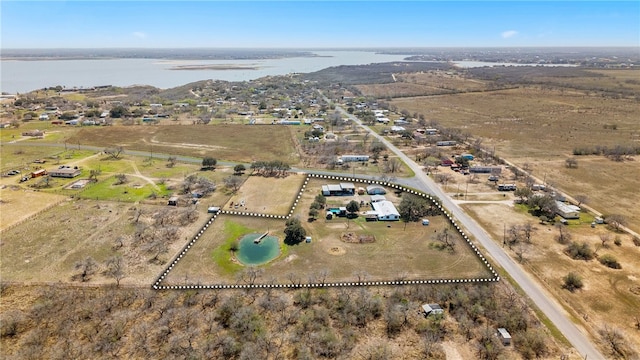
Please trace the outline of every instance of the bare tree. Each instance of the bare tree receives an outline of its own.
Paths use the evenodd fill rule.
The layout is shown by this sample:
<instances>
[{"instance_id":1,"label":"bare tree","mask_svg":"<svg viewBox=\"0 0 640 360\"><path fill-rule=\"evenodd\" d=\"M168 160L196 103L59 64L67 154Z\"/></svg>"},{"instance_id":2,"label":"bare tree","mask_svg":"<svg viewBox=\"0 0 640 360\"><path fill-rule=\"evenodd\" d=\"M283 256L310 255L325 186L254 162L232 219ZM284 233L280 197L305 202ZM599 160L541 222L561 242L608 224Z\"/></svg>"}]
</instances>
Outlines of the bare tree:
<instances>
[{"instance_id":1,"label":"bare tree","mask_svg":"<svg viewBox=\"0 0 640 360\"><path fill-rule=\"evenodd\" d=\"M109 155L110 158L114 160L118 160L124 151L124 148L121 146L115 146L117 147L112 147L106 148L102 151L106 154Z\"/></svg>"},{"instance_id":2,"label":"bare tree","mask_svg":"<svg viewBox=\"0 0 640 360\"><path fill-rule=\"evenodd\" d=\"M578 206L579 206L584 203L584 204L588 203L589 199L587 195L581 194L574 196L574 199L578 202L577 205Z\"/></svg>"},{"instance_id":3,"label":"bare tree","mask_svg":"<svg viewBox=\"0 0 640 360\"><path fill-rule=\"evenodd\" d=\"M112 278L116 281L116 286L120 287L119 286L121 280L126 276L125 271L125 264L124 259L120 256L114 256L107 259L106 264L106 269L104 272L105 275Z\"/></svg>"},{"instance_id":4,"label":"bare tree","mask_svg":"<svg viewBox=\"0 0 640 360\"><path fill-rule=\"evenodd\" d=\"M455 242L452 235L449 233L449 229L445 228L440 232L436 234L436 240L442 243L445 247L449 249L449 251L454 252L455 250Z\"/></svg>"},{"instance_id":5,"label":"bare tree","mask_svg":"<svg viewBox=\"0 0 640 360\"><path fill-rule=\"evenodd\" d=\"M166 167L171 168L175 166L177 161L177 158L174 156L170 156L167 158L167 162Z\"/></svg>"},{"instance_id":6,"label":"bare tree","mask_svg":"<svg viewBox=\"0 0 640 360\"><path fill-rule=\"evenodd\" d=\"M127 176L124 174L116 174L115 176L116 182L113 184L118 185L119 185L127 183Z\"/></svg>"},{"instance_id":7,"label":"bare tree","mask_svg":"<svg viewBox=\"0 0 640 360\"><path fill-rule=\"evenodd\" d=\"M223 181L226 187L230 189L235 193L239 189L243 182L243 178L239 176L232 175L227 177L223 179Z\"/></svg>"},{"instance_id":8,"label":"bare tree","mask_svg":"<svg viewBox=\"0 0 640 360\"><path fill-rule=\"evenodd\" d=\"M617 214L612 214L605 217L605 222L609 225L616 231L620 231L623 226L626 226L627 222L625 217L623 215Z\"/></svg>"},{"instance_id":9,"label":"bare tree","mask_svg":"<svg viewBox=\"0 0 640 360\"><path fill-rule=\"evenodd\" d=\"M80 272L73 276L74 280L80 280L81 282L85 282L89 280L91 276L95 274L98 268L98 265L92 257L88 257L83 260L75 263L74 268Z\"/></svg>"}]
</instances>

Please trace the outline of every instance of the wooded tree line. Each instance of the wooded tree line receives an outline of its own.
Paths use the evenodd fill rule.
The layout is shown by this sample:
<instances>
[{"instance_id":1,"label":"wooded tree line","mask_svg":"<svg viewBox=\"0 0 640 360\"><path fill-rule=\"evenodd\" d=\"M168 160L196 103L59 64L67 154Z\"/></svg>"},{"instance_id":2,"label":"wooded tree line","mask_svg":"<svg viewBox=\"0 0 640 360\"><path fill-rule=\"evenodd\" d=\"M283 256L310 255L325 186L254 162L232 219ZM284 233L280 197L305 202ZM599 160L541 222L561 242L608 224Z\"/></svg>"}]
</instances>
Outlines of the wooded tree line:
<instances>
[{"instance_id":1,"label":"wooded tree line","mask_svg":"<svg viewBox=\"0 0 640 360\"><path fill-rule=\"evenodd\" d=\"M44 287L24 288L4 285L1 296L7 301L32 293L24 307L3 311L0 315L0 350L3 358L144 358L311 359L332 358L391 359L410 354L416 358L431 359L445 359L441 343L459 333L471 344L478 359L497 359L504 350L495 335L495 327L505 327L513 334L516 350L526 359L560 354L558 348L518 295L504 284L459 285L364 288L275 290L271 289L212 291L156 292L147 289L121 288ZM446 311L447 316L426 318L418 311L424 302L439 302ZM399 349L392 344L403 344Z\"/></svg>"}]
</instances>

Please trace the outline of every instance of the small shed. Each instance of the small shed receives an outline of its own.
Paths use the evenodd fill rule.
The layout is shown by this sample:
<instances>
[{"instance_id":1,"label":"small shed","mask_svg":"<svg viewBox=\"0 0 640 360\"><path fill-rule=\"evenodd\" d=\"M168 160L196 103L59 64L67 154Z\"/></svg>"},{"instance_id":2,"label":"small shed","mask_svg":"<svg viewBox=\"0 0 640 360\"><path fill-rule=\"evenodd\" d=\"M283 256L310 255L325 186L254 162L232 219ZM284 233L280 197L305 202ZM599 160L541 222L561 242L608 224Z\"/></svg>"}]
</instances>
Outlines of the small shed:
<instances>
[{"instance_id":1,"label":"small shed","mask_svg":"<svg viewBox=\"0 0 640 360\"><path fill-rule=\"evenodd\" d=\"M216 214L217 213L220 211L220 207L214 206L210 206L209 208L208 206L207 212L212 214Z\"/></svg>"},{"instance_id":2,"label":"small shed","mask_svg":"<svg viewBox=\"0 0 640 360\"><path fill-rule=\"evenodd\" d=\"M177 196L173 196L168 199L168 204L166 205L173 206L177 206L179 198Z\"/></svg>"},{"instance_id":3,"label":"small shed","mask_svg":"<svg viewBox=\"0 0 640 360\"><path fill-rule=\"evenodd\" d=\"M311 243L312 239L312 237L310 236L306 236L305 239L305 243Z\"/></svg>"},{"instance_id":4,"label":"small shed","mask_svg":"<svg viewBox=\"0 0 640 360\"><path fill-rule=\"evenodd\" d=\"M427 226L431 223L430 222L429 219L422 219L422 225Z\"/></svg>"},{"instance_id":5,"label":"small shed","mask_svg":"<svg viewBox=\"0 0 640 360\"><path fill-rule=\"evenodd\" d=\"M382 195L386 194L386 191L384 187L379 185L374 185L376 184L367 186L367 194L372 195Z\"/></svg>"},{"instance_id":6,"label":"small shed","mask_svg":"<svg viewBox=\"0 0 640 360\"><path fill-rule=\"evenodd\" d=\"M511 336L508 331L504 328L498 328L497 331L497 335L500 340L504 346L507 346L511 344Z\"/></svg>"},{"instance_id":7,"label":"small shed","mask_svg":"<svg viewBox=\"0 0 640 360\"><path fill-rule=\"evenodd\" d=\"M438 304L423 304L422 307L424 316L436 315L445 313L444 312L444 311L440 305Z\"/></svg>"},{"instance_id":8,"label":"small shed","mask_svg":"<svg viewBox=\"0 0 640 360\"><path fill-rule=\"evenodd\" d=\"M40 169L31 173L31 177L34 178L47 175L47 171L44 169Z\"/></svg>"}]
</instances>

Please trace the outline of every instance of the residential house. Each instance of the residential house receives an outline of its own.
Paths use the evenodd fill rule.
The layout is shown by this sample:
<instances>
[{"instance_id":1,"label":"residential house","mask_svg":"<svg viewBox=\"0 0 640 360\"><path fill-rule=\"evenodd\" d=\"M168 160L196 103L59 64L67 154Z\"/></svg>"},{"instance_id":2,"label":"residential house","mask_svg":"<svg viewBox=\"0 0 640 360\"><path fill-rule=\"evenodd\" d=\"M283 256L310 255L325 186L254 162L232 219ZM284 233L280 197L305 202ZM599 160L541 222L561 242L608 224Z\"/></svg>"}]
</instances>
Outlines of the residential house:
<instances>
[{"instance_id":1,"label":"residential house","mask_svg":"<svg viewBox=\"0 0 640 360\"><path fill-rule=\"evenodd\" d=\"M560 201L556 201L556 205L557 209L556 214L560 216L565 219L579 219L580 215L580 208L577 206L565 203Z\"/></svg>"},{"instance_id":2,"label":"residential house","mask_svg":"<svg viewBox=\"0 0 640 360\"><path fill-rule=\"evenodd\" d=\"M52 177L73 178L78 176L82 173L80 169L76 167L72 168L68 166L61 166L60 168L52 170L51 170L47 173Z\"/></svg>"}]
</instances>

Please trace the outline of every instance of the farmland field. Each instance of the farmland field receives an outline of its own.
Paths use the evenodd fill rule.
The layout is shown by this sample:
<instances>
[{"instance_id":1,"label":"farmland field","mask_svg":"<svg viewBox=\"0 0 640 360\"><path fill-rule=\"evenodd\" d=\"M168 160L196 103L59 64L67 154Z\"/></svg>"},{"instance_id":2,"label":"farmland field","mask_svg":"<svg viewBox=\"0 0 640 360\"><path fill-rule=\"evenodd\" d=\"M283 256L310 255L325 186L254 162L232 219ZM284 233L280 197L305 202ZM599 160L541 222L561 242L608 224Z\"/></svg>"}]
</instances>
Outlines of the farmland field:
<instances>
[{"instance_id":1,"label":"farmland field","mask_svg":"<svg viewBox=\"0 0 640 360\"><path fill-rule=\"evenodd\" d=\"M605 214L618 213L625 215L631 228L640 232L640 208L628 205L640 202L640 192L635 190L634 179L640 178L640 162L631 160L616 163L604 157L591 158L578 156L578 169L563 169L564 161L572 156L575 148L585 146L637 146L640 139L640 124L637 120L638 102L634 100L585 95L577 92L534 88L520 88L493 92L394 99L392 103L400 108L424 114L427 120L436 120L444 126L459 129L476 137L482 138L484 147L495 150L498 155L520 166L528 163L534 170L533 175L541 180L547 177L555 186L571 195L585 194L591 198L589 205Z\"/></svg>"},{"instance_id":2,"label":"farmland field","mask_svg":"<svg viewBox=\"0 0 640 360\"><path fill-rule=\"evenodd\" d=\"M220 124L214 125L183 126L179 125L155 126L118 126L95 128L84 128L68 141L72 143L78 142L101 147L121 146L128 150L151 151L173 155L200 157L208 156L221 160L242 162L281 160L291 164L296 164L299 160L294 148L291 131L287 126L260 126Z\"/></svg>"},{"instance_id":3,"label":"farmland field","mask_svg":"<svg viewBox=\"0 0 640 360\"><path fill-rule=\"evenodd\" d=\"M419 223L409 223L405 228L402 222L366 222L362 216L352 220L341 218L308 222L307 215L310 204L320 191L321 180L312 179L308 185L293 215L300 218L308 236L312 237L312 242L288 246L281 243L281 255L269 264L261 266L264 271L259 282L273 281L283 283L294 281L321 281L331 282L364 280L369 281L491 277L490 273L456 232L451 232L456 244L454 252L439 248L434 234L450 226L444 217L430 217L431 224L425 227ZM172 271L166 280L166 284L183 284L185 279L189 279L188 283L217 284L234 284L245 268L235 260L228 248L243 233L262 233L266 231L283 241L284 221L280 220L227 215L220 215ZM369 199L366 195L328 197L327 206L352 200ZM369 243L347 242L345 236L364 237L375 240ZM232 229L245 229L238 233ZM398 199L390 194L389 199Z\"/></svg>"},{"instance_id":4,"label":"farmland field","mask_svg":"<svg viewBox=\"0 0 640 360\"><path fill-rule=\"evenodd\" d=\"M253 176L249 176L243 185L231 198L227 209L231 210L236 209L240 211L254 212L278 215L287 215L305 179L305 175L295 174L290 174L283 178ZM231 201L234 205L245 203L244 207L231 207Z\"/></svg>"}]
</instances>

